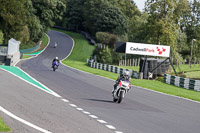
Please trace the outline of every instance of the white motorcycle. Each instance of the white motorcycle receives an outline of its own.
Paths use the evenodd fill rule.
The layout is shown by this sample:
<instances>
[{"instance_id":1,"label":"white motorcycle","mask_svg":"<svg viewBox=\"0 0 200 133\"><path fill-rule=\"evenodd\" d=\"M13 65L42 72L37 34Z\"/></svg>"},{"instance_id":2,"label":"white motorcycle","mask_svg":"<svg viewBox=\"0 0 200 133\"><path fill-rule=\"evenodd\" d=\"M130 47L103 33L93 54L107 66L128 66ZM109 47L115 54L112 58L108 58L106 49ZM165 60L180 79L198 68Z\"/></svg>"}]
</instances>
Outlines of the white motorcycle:
<instances>
[{"instance_id":1,"label":"white motorcycle","mask_svg":"<svg viewBox=\"0 0 200 133\"><path fill-rule=\"evenodd\" d=\"M121 103L122 100L128 91L129 91L130 87L130 82L125 80L120 80L120 81L116 89L113 94L113 101L116 102Z\"/></svg>"}]
</instances>

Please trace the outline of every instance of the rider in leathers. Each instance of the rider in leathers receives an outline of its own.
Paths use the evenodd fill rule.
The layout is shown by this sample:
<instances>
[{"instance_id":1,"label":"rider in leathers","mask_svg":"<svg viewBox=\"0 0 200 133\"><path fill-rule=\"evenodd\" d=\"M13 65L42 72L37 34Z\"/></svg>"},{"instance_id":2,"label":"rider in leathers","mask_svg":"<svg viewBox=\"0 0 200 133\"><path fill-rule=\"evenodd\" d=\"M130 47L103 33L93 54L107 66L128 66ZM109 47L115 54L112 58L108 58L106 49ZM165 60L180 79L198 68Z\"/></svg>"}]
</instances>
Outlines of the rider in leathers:
<instances>
[{"instance_id":1,"label":"rider in leathers","mask_svg":"<svg viewBox=\"0 0 200 133\"><path fill-rule=\"evenodd\" d=\"M113 94L117 88L118 84L119 84L120 80L124 79L127 80L131 85L131 81L130 72L126 70L122 73L124 74L120 74L116 81L116 84L114 84L114 88L112 92Z\"/></svg>"},{"instance_id":2,"label":"rider in leathers","mask_svg":"<svg viewBox=\"0 0 200 133\"><path fill-rule=\"evenodd\" d=\"M52 64L52 68L53 68L54 62L57 61L58 61L58 65L60 62L58 58L57 56L54 60L53 58Z\"/></svg>"}]
</instances>

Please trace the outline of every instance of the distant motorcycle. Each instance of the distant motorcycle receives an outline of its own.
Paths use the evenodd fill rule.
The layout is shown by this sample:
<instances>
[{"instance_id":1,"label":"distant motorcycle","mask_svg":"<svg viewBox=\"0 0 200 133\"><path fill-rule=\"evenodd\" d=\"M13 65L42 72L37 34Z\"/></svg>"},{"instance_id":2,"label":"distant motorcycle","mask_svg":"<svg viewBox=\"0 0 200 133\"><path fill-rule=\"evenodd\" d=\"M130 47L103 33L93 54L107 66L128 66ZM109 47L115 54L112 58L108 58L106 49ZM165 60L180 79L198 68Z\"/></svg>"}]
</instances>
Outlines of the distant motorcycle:
<instances>
[{"instance_id":1,"label":"distant motorcycle","mask_svg":"<svg viewBox=\"0 0 200 133\"><path fill-rule=\"evenodd\" d=\"M125 96L128 91L129 91L130 87L130 83L128 81L124 80L120 80L120 81L116 89L113 94L113 101L116 102L121 103L122 100Z\"/></svg>"},{"instance_id":2,"label":"distant motorcycle","mask_svg":"<svg viewBox=\"0 0 200 133\"><path fill-rule=\"evenodd\" d=\"M58 61L54 61L53 64L53 68L52 66L53 70L54 72L57 68L58 69L59 64Z\"/></svg>"},{"instance_id":3,"label":"distant motorcycle","mask_svg":"<svg viewBox=\"0 0 200 133\"><path fill-rule=\"evenodd\" d=\"M54 46L54 48L57 48L57 43L55 43Z\"/></svg>"}]
</instances>

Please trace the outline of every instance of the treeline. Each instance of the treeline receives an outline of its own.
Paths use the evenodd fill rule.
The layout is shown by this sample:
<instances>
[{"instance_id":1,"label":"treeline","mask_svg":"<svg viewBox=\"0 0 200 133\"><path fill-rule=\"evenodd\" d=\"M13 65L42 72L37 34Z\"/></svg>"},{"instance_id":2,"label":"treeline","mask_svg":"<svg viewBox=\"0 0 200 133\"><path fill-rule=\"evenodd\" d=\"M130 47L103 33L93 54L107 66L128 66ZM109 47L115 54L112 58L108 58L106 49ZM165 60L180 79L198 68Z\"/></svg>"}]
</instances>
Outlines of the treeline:
<instances>
[{"instance_id":1,"label":"treeline","mask_svg":"<svg viewBox=\"0 0 200 133\"><path fill-rule=\"evenodd\" d=\"M47 32L48 28L54 26L55 23L62 20L63 15L66 9L66 1L60 0L0 0L0 43L7 43L10 38L15 38L16 40L20 40L23 44L27 44L30 42L36 42L41 38L43 33Z\"/></svg>"},{"instance_id":2,"label":"treeline","mask_svg":"<svg viewBox=\"0 0 200 133\"><path fill-rule=\"evenodd\" d=\"M193 42L192 56L196 59L200 59L200 26L199 21L200 17L200 1L196 0L191 1L185 0L147 0L145 6L145 10L141 12L138 9L133 0L0 0L0 43L6 43L11 37L21 41L24 45L30 42L37 42L41 37L43 32L47 32L48 28L55 25L64 27L70 30L77 31L84 31L89 33L99 43L104 44L100 47L97 47L94 52L97 56L98 60L104 63L116 63L118 59L122 58L122 55L115 53L113 49L116 41L125 41L145 43L167 45L171 46L172 56L179 62L189 58L191 53L191 47Z\"/></svg>"}]
</instances>

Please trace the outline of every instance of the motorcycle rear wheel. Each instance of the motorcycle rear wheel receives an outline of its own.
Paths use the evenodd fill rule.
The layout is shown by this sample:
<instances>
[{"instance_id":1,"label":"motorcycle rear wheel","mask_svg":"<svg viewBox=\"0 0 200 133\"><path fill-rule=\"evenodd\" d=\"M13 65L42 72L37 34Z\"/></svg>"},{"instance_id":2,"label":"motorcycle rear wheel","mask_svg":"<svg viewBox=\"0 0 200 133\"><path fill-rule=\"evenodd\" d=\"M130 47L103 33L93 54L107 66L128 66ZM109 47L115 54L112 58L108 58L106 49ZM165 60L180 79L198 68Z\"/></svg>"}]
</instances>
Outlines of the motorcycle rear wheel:
<instances>
[{"instance_id":1,"label":"motorcycle rear wheel","mask_svg":"<svg viewBox=\"0 0 200 133\"><path fill-rule=\"evenodd\" d=\"M56 69L56 66L53 66L53 71L57 70Z\"/></svg>"}]
</instances>

